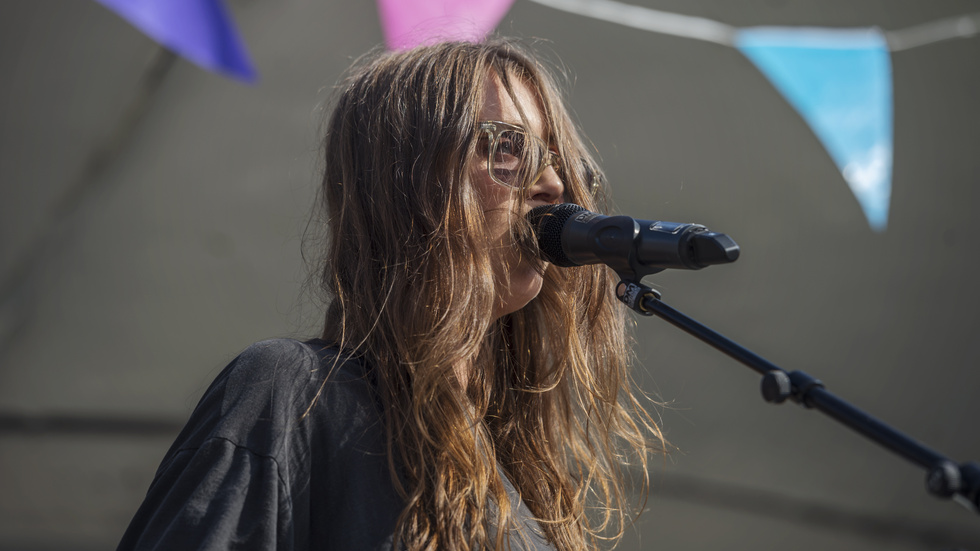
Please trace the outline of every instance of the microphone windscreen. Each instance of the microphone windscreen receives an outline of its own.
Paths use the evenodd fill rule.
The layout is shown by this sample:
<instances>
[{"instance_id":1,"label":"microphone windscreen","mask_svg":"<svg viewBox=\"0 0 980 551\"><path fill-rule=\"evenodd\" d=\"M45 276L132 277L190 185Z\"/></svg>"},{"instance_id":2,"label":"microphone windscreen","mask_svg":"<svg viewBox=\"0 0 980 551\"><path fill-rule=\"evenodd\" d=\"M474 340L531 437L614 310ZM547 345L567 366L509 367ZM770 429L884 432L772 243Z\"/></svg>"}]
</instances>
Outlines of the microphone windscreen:
<instances>
[{"instance_id":1,"label":"microphone windscreen","mask_svg":"<svg viewBox=\"0 0 980 551\"><path fill-rule=\"evenodd\" d=\"M569 202L557 205L546 205L534 208L527 214L527 218L534 230L537 237L539 248L545 260L559 267L579 266L568 258L563 249L561 241L562 231L569 218L587 209Z\"/></svg>"}]
</instances>

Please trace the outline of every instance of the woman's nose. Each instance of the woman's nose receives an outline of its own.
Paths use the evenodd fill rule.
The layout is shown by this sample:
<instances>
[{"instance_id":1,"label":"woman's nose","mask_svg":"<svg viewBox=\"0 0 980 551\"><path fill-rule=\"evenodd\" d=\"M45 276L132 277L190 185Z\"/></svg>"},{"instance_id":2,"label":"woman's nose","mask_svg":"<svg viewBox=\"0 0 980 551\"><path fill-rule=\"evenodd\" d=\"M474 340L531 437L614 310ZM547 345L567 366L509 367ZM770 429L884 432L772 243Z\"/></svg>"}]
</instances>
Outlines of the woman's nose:
<instances>
[{"instance_id":1,"label":"woman's nose","mask_svg":"<svg viewBox=\"0 0 980 551\"><path fill-rule=\"evenodd\" d=\"M528 196L529 200L539 202L546 204L555 204L561 202L564 192L564 186L558 174L552 166L547 166L544 171L534 184L528 189Z\"/></svg>"}]
</instances>

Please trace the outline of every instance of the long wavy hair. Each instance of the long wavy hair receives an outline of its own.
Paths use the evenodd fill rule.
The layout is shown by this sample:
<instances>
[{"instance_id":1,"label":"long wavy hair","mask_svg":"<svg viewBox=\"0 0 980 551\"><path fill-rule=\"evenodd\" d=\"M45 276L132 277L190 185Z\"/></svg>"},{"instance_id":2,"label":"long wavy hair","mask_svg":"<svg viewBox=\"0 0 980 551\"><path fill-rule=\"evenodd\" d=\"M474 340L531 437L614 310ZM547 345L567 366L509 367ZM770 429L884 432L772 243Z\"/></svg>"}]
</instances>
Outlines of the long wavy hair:
<instances>
[{"instance_id":1,"label":"long wavy hair","mask_svg":"<svg viewBox=\"0 0 980 551\"><path fill-rule=\"evenodd\" d=\"M575 128L549 71L516 42L496 39L482 44L444 43L401 52L375 52L358 61L340 86L326 130L321 204L326 218L320 284L329 303L322 336L369 365L378 384L392 480L406 504L395 528L396 541L410 549L505 549L514 533L513 508L500 477L507 475L553 545L560 549L584 549L621 536L633 513L624 472L646 473L649 452L662 449L662 433L639 401L627 369L630 359L625 310L612 295L615 283L606 267L592 266L562 269L539 266L545 280L540 294L521 310L494 320L491 312L505 282L495 281L486 219L473 184L479 137L476 128L488 78L496 77L517 104L514 83L525 83L537 96L551 143L563 160L560 173L567 200L601 212L605 193L596 164ZM524 259L537 258L536 246L520 213L515 213L512 236ZM458 365L470 366L464 383L454 371Z\"/></svg>"}]
</instances>

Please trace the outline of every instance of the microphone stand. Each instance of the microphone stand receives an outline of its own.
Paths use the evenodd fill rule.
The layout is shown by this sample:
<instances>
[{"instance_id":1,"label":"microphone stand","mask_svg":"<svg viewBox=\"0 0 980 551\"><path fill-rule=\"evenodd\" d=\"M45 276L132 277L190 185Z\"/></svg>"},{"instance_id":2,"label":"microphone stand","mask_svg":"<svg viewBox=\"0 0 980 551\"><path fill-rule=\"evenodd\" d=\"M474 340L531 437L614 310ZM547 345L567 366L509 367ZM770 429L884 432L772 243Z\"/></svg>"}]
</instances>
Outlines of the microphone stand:
<instances>
[{"instance_id":1,"label":"microphone stand","mask_svg":"<svg viewBox=\"0 0 980 551\"><path fill-rule=\"evenodd\" d=\"M954 500L975 513L980 513L980 464L974 461L957 463L869 415L826 390L821 381L801 371L788 372L758 355L662 302L659 292L632 280L629 276L638 274L616 270L623 279L617 286L617 297L633 310L645 316L656 315L749 367L762 375L761 389L763 397L769 403L780 404L789 399L806 408L820 411L927 471L926 484L928 492L939 498Z\"/></svg>"}]
</instances>

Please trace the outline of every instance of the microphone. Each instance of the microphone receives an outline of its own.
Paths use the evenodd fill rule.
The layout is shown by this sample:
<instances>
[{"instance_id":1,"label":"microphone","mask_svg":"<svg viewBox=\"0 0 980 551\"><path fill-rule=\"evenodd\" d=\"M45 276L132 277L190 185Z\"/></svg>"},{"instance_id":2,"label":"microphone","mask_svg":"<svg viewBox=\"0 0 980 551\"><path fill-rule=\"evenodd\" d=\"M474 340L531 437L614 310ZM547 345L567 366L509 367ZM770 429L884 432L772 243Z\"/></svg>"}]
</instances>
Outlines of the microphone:
<instances>
[{"instance_id":1,"label":"microphone","mask_svg":"<svg viewBox=\"0 0 980 551\"><path fill-rule=\"evenodd\" d=\"M567 267L602 263L612 268L625 280L638 280L644 276L662 271L668 268L697 270L712 265L734 262L739 257L739 247L728 235L710 231L702 225L657 221L636 220L627 216L606 216L589 211L579 205L566 203L536 207L526 217L534 229L543 258L556 266Z\"/></svg>"}]
</instances>

